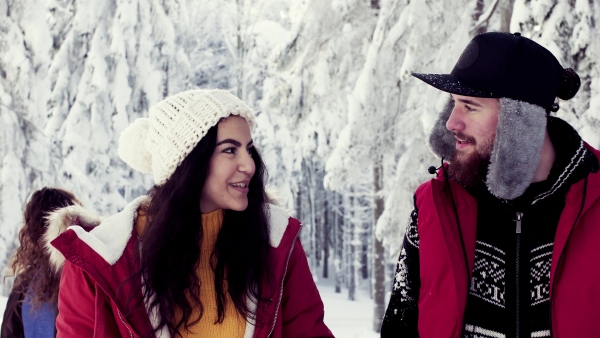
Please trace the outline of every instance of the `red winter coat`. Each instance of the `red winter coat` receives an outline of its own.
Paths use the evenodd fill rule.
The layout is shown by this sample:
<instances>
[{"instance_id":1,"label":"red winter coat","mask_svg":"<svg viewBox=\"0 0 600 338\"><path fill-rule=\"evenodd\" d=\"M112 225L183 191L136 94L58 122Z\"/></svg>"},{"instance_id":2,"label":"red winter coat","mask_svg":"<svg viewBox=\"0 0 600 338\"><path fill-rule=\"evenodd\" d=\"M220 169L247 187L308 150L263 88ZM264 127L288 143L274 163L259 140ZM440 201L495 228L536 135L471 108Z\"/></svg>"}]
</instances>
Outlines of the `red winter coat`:
<instances>
[{"instance_id":1,"label":"red winter coat","mask_svg":"<svg viewBox=\"0 0 600 338\"><path fill-rule=\"evenodd\" d=\"M550 277L550 293L552 334L554 338L577 337L597 337L600 331L600 270L595 266L600 260L600 173L589 173L587 181L583 180L571 186L566 198L565 207L560 218L555 237ZM421 337L460 337L464 312L466 307L468 285L459 235L455 219L455 215L443 175L439 173L438 178L425 183L419 187L416 193L418 220L421 286L419 296L418 329ZM473 270L477 221L477 201L461 186L450 180L450 185L455 201L469 266L469 272ZM596 157L600 159L600 152L588 146Z\"/></svg>"},{"instance_id":2,"label":"red winter coat","mask_svg":"<svg viewBox=\"0 0 600 338\"><path fill-rule=\"evenodd\" d=\"M133 201L121 212L104 220L88 232L84 228L90 224L97 224L97 218L76 205L56 211L52 216L46 239L55 248L52 259L60 266L61 254L66 258L62 273L59 296L59 313L56 322L59 337L145 337L152 336L153 321L146 310L143 299L141 282L139 278L123 283L138 267L137 244L138 238L133 226L138 207L148 199L144 196ZM246 324L245 338L288 337L334 337L323 322L324 310L323 305L309 269L306 257L299 239L300 225L299 221L288 216L283 209L270 205L270 239L272 247L270 259L270 276L272 283L280 286L279 292L274 292L272 301L266 302L260 301L256 306L256 322ZM57 229L74 222L85 226L72 226L54 240L51 235L59 233ZM168 331L164 329L157 336L168 337Z\"/></svg>"}]
</instances>

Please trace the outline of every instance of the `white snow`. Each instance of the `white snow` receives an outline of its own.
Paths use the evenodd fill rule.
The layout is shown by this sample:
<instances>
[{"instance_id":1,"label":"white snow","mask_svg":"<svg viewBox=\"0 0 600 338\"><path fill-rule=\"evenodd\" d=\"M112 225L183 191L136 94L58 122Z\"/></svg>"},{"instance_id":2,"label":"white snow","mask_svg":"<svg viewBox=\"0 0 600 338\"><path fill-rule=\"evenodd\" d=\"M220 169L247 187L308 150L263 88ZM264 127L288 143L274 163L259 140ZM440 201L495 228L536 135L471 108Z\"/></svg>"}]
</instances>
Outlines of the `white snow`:
<instances>
[{"instance_id":1,"label":"white snow","mask_svg":"<svg viewBox=\"0 0 600 338\"><path fill-rule=\"evenodd\" d=\"M355 301L348 300L347 290L343 288L342 293L336 293L333 285L328 281L317 283L325 309L325 314L324 321L335 337L354 338L379 338L379 334L373 331L373 303L368 294L362 290L358 292Z\"/></svg>"}]
</instances>

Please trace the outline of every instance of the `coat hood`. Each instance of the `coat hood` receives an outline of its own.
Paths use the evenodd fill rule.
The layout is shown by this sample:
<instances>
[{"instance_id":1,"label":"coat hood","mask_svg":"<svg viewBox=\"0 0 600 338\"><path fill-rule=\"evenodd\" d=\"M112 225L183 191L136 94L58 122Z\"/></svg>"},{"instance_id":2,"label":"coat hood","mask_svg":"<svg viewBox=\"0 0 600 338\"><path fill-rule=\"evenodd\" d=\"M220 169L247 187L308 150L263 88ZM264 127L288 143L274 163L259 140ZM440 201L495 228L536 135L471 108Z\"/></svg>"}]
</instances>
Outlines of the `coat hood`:
<instances>
[{"instance_id":1,"label":"coat hood","mask_svg":"<svg viewBox=\"0 0 600 338\"><path fill-rule=\"evenodd\" d=\"M150 196L140 196L126 206L121 212L105 218L100 217L96 212L86 209L79 205L75 205L59 209L49 214L48 218L48 228L44 235L44 242L45 248L49 254L51 263L56 271L60 271L65 263L65 256L50 243L66 230L73 230L79 238L111 265L114 265L121 256L133 232L133 227L137 216L137 212L140 207L150 202ZM268 203L270 243L272 247L277 248L281 242L288 225L290 216L287 210L281 207Z\"/></svg>"},{"instance_id":2,"label":"coat hood","mask_svg":"<svg viewBox=\"0 0 600 338\"><path fill-rule=\"evenodd\" d=\"M90 230L99 225L102 219L96 212L86 209L80 205L76 204L52 211L46 218L48 225L43 240L44 246L49 255L49 259L52 266L56 272L60 272L65 261L65 257L50 244L57 237L64 232L71 226L76 225L84 229Z\"/></svg>"}]
</instances>

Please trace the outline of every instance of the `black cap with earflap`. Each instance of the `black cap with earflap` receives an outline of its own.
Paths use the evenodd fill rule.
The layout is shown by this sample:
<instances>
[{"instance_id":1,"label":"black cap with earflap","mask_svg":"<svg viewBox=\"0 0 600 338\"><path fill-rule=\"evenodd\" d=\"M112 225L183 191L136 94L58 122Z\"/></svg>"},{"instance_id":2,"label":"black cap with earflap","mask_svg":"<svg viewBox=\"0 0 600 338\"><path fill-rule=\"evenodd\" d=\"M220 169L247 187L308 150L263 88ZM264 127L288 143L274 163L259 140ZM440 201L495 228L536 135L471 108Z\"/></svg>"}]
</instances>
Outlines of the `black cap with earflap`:
<instances>
[{"instance_id":1,"label":"black cap with earflap","mask_svg":"<svg viewBox=\"0 0 600 338\"><path fill-rule=\"evenodd\" d=\"M522 36L518 33L489 32L478 35L472 39L463 52L450 74L427 74L413 73L412 75L440 90L455 94L476 97L500 98L504 97L537 105L547 110L554 110L556 97L567 100L573 97L579 88L580 82L576 73L571 69L564 69L553 54L548 50L532 40Z\"/></svg>"}]
</instances>

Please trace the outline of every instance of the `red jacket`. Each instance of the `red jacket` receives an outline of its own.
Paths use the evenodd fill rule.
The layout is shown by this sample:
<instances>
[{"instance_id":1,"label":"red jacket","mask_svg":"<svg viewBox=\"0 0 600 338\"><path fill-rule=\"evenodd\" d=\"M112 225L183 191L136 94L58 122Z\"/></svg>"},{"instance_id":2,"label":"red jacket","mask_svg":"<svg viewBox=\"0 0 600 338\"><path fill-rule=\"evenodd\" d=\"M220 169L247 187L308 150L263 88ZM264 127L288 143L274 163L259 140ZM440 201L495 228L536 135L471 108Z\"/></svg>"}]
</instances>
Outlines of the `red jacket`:
<instances>
[{"instance_id":1,"label":"red jacket","mask_svg":"<svg viewBox=\"0 0 600 338\"><path fill-rule=\"evenodd\" d=\"M59 296L59 313L56 323L59 337L152 337L153 320L145 308L140 278L124 283L138 267L137 244L138 239L133 226L139 205L148 197L140 197L131 203L121 212L104 220L88 232L84 229L95 223L95 216L76 206L59 210L52 215L46 240L56 249L52 251L53 258L60 267L61 253L66 259L62 273ZM323 322L324 308L310 271L306 257L299 239L300 225L299 221L288 216L283 209L270 205L271 274L269 278L273 284L281 286L279 292L275 292L271 301L257 303L256 308L256 322L246 324L245 338L282 337L334 337ZM84 226L72 226L53 240L52 233L57 234L66 223L76 223ZM157 336L170 336L163 329Z\"/></svg>"},{"instance_id":2,"label":"red jacket","mask_svg":"<svg viewBox=\"0 0 600 338\"><path fill-rule=\"evenodd\" d=\"M600 270L593 265L600 260L600 172L589 173L588 179L572 185L566 197L565 207L560 218L555 237L550 277L550 293L552 334L554 338L573 337L597 337L600 330ZM421 337L460 337L467 298L468 284L459 234L451 201L442 174L438 172L438 177L420 186L416 193L418 221L421 287L419 293L418 329ZM469 272L473 270L477 222L477 201L461 186L450 180L450 185L455 201L469 266ZM589 147L596 157L600 159L600 152Z\"/></svg>"}]
</instances>

